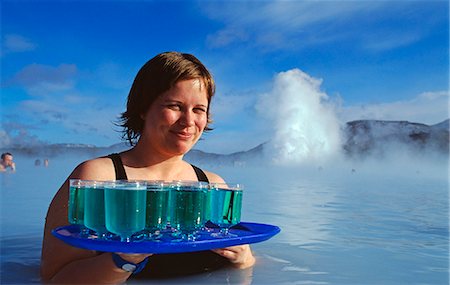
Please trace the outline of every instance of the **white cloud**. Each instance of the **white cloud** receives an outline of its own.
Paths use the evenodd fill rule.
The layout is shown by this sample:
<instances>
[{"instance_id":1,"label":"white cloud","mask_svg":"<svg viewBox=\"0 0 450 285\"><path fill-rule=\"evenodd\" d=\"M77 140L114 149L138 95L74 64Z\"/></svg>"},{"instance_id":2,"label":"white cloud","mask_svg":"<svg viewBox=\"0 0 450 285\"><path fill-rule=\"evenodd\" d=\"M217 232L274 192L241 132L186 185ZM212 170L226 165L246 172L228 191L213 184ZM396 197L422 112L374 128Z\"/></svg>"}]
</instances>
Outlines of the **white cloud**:
<instances>
[{"instance_id":1,"label":"white cloud","mask_svg":"<svg viewBox=\"0 0 450 285\"><path fill-rule=\"evenodd\" d=\"M6 131L0 129L0 147L6 147L10 145L11 145L12 140L11 138Z\"/></svg>"},{"instance_id":2,"label":"white cloud","mask_svg":"<svg viewBox=\"0 0 450 285\"><path fill-rule=\"evenodd\" d=\"M66 119L67 108L62 107L60 104L49 101L39 100L25 100L20 103L20 108L25 111L33 114L38 117L43 121L47 122L52 121L60 121Z\"/></svg>"},{"instance_id":3,"label":"white cloud","mask_svg":"<svg viewBox=\"0 0 450 285\"><path fill-rule=\"evenodd\" d=\"M101 146L104 145L111 145L120 141L119 127L115 127L114 123L120 110L117 106L109 105L94 98L86 97L94 104L86 104L85 100L67 102L64 97L59 100L53 100L50 98L39 98L39 100L26 100L21 103L17 110L21 115L16 120L17 123L28 124L22 128L28 134L52 143L63 143L67 142L93 144ZM14 132L16 128L12 128L8 132ZM97 106L108 106L104 108L100 108ZM11 123L10 119L7 123Z\"/></svg>"},{"instance_id":4,"label":"white cloud","mask_svg":"<svg viewBox=\"0 0 450 285\"><path fill-rule=\"evenodd\" d=\"M208 43L214 47L220 47L232 44L244 42L266 48L289 49L301 47L307 45L326 42L349 34L342 33L343 29L337 34L336 29L349 20L354 15L364 14L387 4L376 2L365 3L349 2L328 2L306 1L282 1L239 3L239 9L236 9L236 2L232 2L222 5L219 10L216 5L206 5L205 10L209 17L225 23L225 27L208 36Z\"/></svg>"},{"instance_id":5,"label":"white cloud","mask_svg":"<svg viewBox=\"0 0 450 285\"><path fill-rule=\"evenodd\" d=\"M376 52L382 51L409 45L421 39L421 33L399 33L401 32L393 33L392 31L388 34L384 33L382 34L365 36L363 46L367 49Z\"/></svg>"},{"instance_id":6,"label":"white cloud","mask_svg":"<svg viewBox=\"0 0 450 285\"><path fill-rule=\"evenodd\" d=\"M32 125L15 122L2 122L2 129L0 129L0 147L6 148L13 145L18 146L34 146L43 144L43 142L35 135L30 134L30 130L35 129Z\"/></svg>"},{"instance_id":7,"label":"white cloud","mask_svg":"<svg viewBox=\"0 0 450 285\"><path fill-rule=\"evenodd\" d=\"M109 89L127 90L128 91L132 83L134 78L126 75L131 74L126 70L124 70L124 67L112 61L99 64L92 72L85 72L89 74L82 76L88 76L97 84Z\"/></svg>"},{"instance_id":8,"label":"white cloud","mask_svg":"<svg viewBox=\"0 0 450 285\"><path fill-rule=\"evenodd\" d=\"M23 52L35 50L37 46L30 40L20 35L14 34L8 34L4 36L3 41L3 53Z\"/></svg>"},{"instance_id":9,"label":"white cloud","mask_svg":"<svg viewBox=\"0 0 450 285\"><path fill-rule=\"evenodd\" d=\"M248 112L252 112L253 107L255 102L255 96L251 94L246 93L244 94L234 94L230 95L220 94L216 94L213 99L211 105L211 111L212 119L218 123L225 124L229 121L233 121L237 118L245 116Z\"/></svg>"},{"instance_id":10,"label":"white cloud","mask_svg":"<svg viewBox=\"0 0 450 285\"><path fill-rule=\"evenodd\" d=\"M116 88L123 88L123 80L119 80L118 67L114 65L104 65L92 72L79 72L75 64L61 64L57 66L53 66L38 64L31 64L19 71L10 79L6 81L5 96L14 96L13 89L7 88L13 86L23 88L31 97L18 102L14 113L21 113L20 117L14 117L12 112L5 114L10 122L26 122L28 127L21 127L40 138L50 139L54 142L77 142L96 144L101 141L106 145L118 142L120 136L116 133L114 123L118 114L122 111L120 107L126 100L123 90L117 91ZM94 79L81 82L79 78L83 76ZM94 87L79 86L82 84L90 86L91 82L95 82ZM113 80L113 84L108 79ZM119 98L124 100L115 100Z\"/></svg>"},{"instance_id":11,"label":"white cloud","mask_svg":"<svg viewBox=\"0 0 450 285\"><path fill-rule=\"evenodd\" d=\"M249 36L245 33L246 32L238 27L229 27L227 28L219 31L214 34L207 37L207 41L210 46L215 47L221 47L230 45L236 42L240 42L248 40Z\"/></svg>"},{"instance_id":12,"label":"white cloud","mask_svg":"<svg viewBox=\"0 0 450 285\"><path fill-rule=\"evenodd\" d=\"M208 36L207 43L214 48L229 46L233 44L244 44L266 50L298 50L307 46L333 42L345 39L350 40L355 44L372 51L382 51L407 45L416 42L430 31L436 22L428 18L440 18L433 14L429 14L429 10L418 2L366 1L260 1L239 2L232 1L221 4L219 9L215 2L203 5L204 12L212 19L223 23L224 27ZM408 24L421 22L421 26ZM393 18L397 19L394 23L391 19Z\"/></svg>"},{"instance_id":13,"label":"white cloud","mask_svg":"<svg viewBox=\"0 0 450 285\"><path fill-rule=\"evenodd\" d=\"M429 124L435 124L449 118L449 91L438 91L436 92L427 92L417 95L416 97L409 100L396 101L387 103L358 105L343 107L339 115L343 121L349 121L363 119L396 120L405 120L413 122Z\"/></svg>"},{"instance_id":14,"label":"white cloud","mask_svg":"<svg viewBox=\"0 0 450 285\"><path fill-rule=\"evenodd\" d=\"M33 63L25 67L14 75L11 79L6 81L6 85L16 85L25 88L30 95L45 95L51 93L65 91L73 88L75 83L75 76L77 72L77 67L73 64L61 64L55 67L53 66L38 64Z\"/></svg>"}]
</instances>

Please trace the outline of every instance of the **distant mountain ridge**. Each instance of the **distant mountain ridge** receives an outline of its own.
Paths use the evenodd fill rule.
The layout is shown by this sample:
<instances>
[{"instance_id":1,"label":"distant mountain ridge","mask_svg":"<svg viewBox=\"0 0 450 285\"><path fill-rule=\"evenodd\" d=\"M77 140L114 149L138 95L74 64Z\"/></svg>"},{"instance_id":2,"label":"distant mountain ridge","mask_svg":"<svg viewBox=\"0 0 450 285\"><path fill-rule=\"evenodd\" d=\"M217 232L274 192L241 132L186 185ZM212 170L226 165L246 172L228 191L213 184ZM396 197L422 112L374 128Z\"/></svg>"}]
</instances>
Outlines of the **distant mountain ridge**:
<instances>
[{"instance_id":1,"label":"distant mountain ridge","mask_svg":"<svg viewBox=\"0 0 450 285\"><path fill-rule=\"evenodd\" d=\"M386 146L393 145L407 147L411 150L416 152L423 151L434 151L441 152L448 155L449 151L449 119L434 125L429 125L404 121L365 120L359 120L348 122L344 130L345 141L342 147L346 153L353 156L356 155L382 154L387 151Z\"/></svg>"},{"instance_id":2,"label":"distant mountain ridge","mask_svg":"<svg viewBox=\"0 0 450 285\"><path fill-rule=\"evenodd\" d=\"M392 145L398 146L418 153L428 151L433 151L448 156L449 152L449 119L434 125L429 125L405 121L363 120L357 120L346 123L342 131L343 138L342 149L345 155L352 157L362 157L372 155L382 155L389 154L390 149L385 146ZM106 155L110 153L123 151L131 147L127 143L123 142L106 147L98 147L94 145L76 144L71 143L63 144L47 144L28 146L14 146L6 148L0 148L2 152L7 151L32 156L39 155L49 157L63 155L69 152L72 154L78 154L90 157L96 157ZM212 163L222 165L244 165L249 162L257 163L263 158L266 142L251 149L228 154L209 153L199 150L194 149L187 153L185 157L188 161L201 164Z\"/></svg>"}]
</instances>

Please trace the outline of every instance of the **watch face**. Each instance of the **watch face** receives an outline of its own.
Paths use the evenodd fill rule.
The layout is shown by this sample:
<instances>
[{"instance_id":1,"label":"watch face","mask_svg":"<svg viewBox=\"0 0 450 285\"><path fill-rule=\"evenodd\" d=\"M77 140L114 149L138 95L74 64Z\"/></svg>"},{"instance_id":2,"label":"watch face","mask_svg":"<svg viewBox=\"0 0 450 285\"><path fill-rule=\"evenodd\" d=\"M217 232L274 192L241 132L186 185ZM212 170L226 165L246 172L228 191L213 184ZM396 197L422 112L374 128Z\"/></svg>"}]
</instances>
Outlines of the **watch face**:
<instances>
[{"instance_id":1,"label":"watch face","mask_svg":"<svg viewBox=\"0 0 450 285\"><path fill-rule=\"evenodd\" d=\"M124 264L122 267L122 269L128 272L134 272L134 271L136 268L136 266L132 264Z\"/></svg>"}]
</instances>

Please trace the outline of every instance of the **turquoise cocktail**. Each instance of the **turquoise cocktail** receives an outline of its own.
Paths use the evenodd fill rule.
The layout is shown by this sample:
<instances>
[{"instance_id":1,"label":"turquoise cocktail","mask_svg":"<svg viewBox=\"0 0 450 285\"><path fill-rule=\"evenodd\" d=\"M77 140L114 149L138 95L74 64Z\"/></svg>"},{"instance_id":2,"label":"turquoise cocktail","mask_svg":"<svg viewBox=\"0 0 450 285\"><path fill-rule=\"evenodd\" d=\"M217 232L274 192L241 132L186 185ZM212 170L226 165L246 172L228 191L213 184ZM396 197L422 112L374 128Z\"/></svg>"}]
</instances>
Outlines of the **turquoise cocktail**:
<instances>
[{"instance_id":1,"label":"turquoise cocktail","mask_svg":"<svg viewBox=\"0 0 450 285\"><path fill-rule=\"evenodd\" d=\"M170 212L170 186L167 182L161 181L146 181L147 186L146 201L146 218L145 229L150 239L157 240L162 236L160 231L164 230L169 222Z\"/></svg>"},{"instance_id":2,"label":"turquoise cocktail","mask_svg":"<svg viewBox=\"0 0 450 285\"><path fill-rule=\"evenodd\" d=\"M82 184L82 180L76 179L70 179L69 184L70 182L69 195L68 216L68 220L70 224L84 225L85 193L84 195L85 189Z\"/></svg>"},{"instance_id":3,"label":"turquoise cocktail","mask_svg":"<svg viewBox=\"0 0 450 285\"><path fill-rule=\"evenodd\" d=\"M85 211L84 222L86 227L96 232L98 238L106 238L108 232L106 228L105 211L105 201L104 188L106 182L96 181L86 181L84 184L85 189L84 193L85 197Z\"/></svg>"},{"instance_id":4,"label":"turquoise cocktail","mask_svg":"<svg viewBox=\"0 0 450 285\"><path fill-rule=\"evenodd\" d=\"M205 212L207 204L208 183L188 181L175 181L171 187L171 204L172 208L171 213L171 225L174 229L177 232L173 235L181 240L195 240L197 236L198 231L204 227L205 223Z\"/></svg>"},{"instance_id":5,"label":"turquoise cocktail","mask_svg":"<svg viewBox=\"0 0 450 285\"><path fill-rule=\"evenodd\" d=\"M69 190L68 213L68 223L80 226L80 235L84 237L88 235L89 229L85 227L85 193L86 189L84 185L85 180L77 179L69 179Z\"/></svg>"},{"instance_id":6,"label":"turquoise cocktail","mask_svg":"<svg viewBox=\"0 0 450 285\"><path fill-rule=\"evenodd\" d=\"M232 237L236 235L229 233L229 228L239 223L241 219L242 202L243 194L243 184L238 184L212 183L210 189L208 218L212 223L220 227L220 232L212 233L211 236L219 238Z\"/></svg>"},{"instance_id":7,"label":"turquoise cocktail","mask_svg":"<svg viewBox=\"0 0 450 285\"><path fill-rule=\"evenodd\" d=\"M146 183L141 181L116 181L114 182L105 184L105 215L106 227L109 232L119 235L122 241L130 242L132 235L144 230L146 222Z\"/></svg>"}]
</instances>

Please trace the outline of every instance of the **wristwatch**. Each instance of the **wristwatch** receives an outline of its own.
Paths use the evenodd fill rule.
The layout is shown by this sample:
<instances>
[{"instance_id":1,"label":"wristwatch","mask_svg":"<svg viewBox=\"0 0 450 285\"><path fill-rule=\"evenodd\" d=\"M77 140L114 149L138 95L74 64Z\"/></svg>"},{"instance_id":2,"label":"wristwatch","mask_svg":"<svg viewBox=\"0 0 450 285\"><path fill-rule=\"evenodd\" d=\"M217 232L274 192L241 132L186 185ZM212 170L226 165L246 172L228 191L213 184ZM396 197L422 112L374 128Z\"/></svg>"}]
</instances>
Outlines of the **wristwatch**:
<instances>
[{"instance_id":1,"label":"wristwatch","mask_svg":"<svg viewBox=\"0 0 450 285\"><path fill-rule=\"evenodd\" d=\"M112 257L113 261L117 267L125 271L130 272L134 274L141 272L144 268L148 261L148 257L146 258L141 262L136 264L123 259L118 254L114 253L112 253Z\"/></svg>"}]
</instances>

